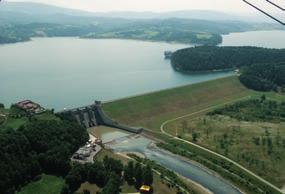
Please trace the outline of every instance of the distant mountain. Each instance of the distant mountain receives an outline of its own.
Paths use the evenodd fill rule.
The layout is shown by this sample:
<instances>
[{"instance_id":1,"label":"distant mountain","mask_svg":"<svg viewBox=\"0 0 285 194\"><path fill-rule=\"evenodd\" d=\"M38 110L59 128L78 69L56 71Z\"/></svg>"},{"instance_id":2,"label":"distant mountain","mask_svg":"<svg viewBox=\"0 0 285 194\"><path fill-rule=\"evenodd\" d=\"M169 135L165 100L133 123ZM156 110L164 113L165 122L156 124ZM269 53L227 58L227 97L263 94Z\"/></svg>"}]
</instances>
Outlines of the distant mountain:
<instances>
[{"instance_id":1,"label":"distant mountain","mask_svg":"<svg viewBox=\"0 0 285 194\"><path fill-rule=\"evenodd\" d=\"M239 32L255 30L264 30L281 29L282 26L278 24L258 23L254 23L239 21L239 17L221 12L193 10L191 11L180 11L163 13L141 12L143 13L129 12L95 13L58 7L44 4L32 3L18 3L2 2L0 5L0 43L11 43L30 40L33 37L37 37L74 36L86 38L117 38L176 42L196 44L218 45L222 40L221 35L233 32Z\"/></svg>"},{"instance_id":2,"label":"distant mountain","mask_svg":"<svg viewBox=\"0 0 285 194\"><path fill-rule=\"evenodd\" d=\"M210 10L183 10L179 11L165 12L158 13L160 12L112 12L100 13L96 13L97 16L109 17L122 18L143 19L154 19L152 18L159 19L175 18L192 19L208 20L213 21L249 21L256 22L256 17L254 20L252 17L248 17L240 15Z\"/></svg>"},{"instance_id":3,"label":"distant mountain","mask_svg":"<svg viewBox=\"0 0 285 194\"><path fill-rule=\"evenodd\" d=\"M123 12L89 12L80 10L70 9L46 4L23 2L7 2L5 1L0 4L0 19L5 18L12 22L18 21L22 22L26 19L37 22L40 18L46 20L46 22L52 22L54 17L56 16L58 20L66 20L67 16L80 17L97 17L112 18L135 19L160 19L175 18L194 19L216 21L235 21L258 22L273 22L264 16L257 13L257 15L246 16L216 11L210 10L186 10L167 12ZM33 18L36 14L37 18ZM48 15L50 18L46 19ZM5 16L9 16L8 18Z\"/></svg>"},{"instance_id":4,"label":"distant mountain","mask_svg":"<svg viewBox=\"0 0 285 194\"><path fill-rule=\"evenodd\" d=\"M0 8L1 12L5 11L6 12L15 12L23 14L32 15L52 15L63 14L77 16L94 16L94 13L90 12L72 9L55 6L51 5L38 3L24 2L7 2L5 1L0 4Z\"/></svg>"}]
</instances>

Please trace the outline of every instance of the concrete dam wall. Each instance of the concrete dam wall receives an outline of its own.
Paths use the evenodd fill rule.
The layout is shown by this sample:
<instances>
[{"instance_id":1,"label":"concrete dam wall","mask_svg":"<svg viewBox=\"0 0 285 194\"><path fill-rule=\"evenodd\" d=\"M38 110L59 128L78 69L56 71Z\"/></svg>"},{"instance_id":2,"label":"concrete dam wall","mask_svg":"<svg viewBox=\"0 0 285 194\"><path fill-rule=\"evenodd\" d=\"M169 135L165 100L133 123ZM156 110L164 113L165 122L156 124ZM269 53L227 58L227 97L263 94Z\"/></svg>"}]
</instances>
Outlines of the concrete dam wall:
<instances>
[{"instance_id":1,"label":"concrete dam wall","mask_svg":"<svg viewBox=\"0 0 285 194\"><path fill-rule=\"evenodd\" d=\"M67 110L66 110L56 113L63 117L69 119L75 120L81 125L87 128L102 125L120 129L123 130L133 133L138 133L142 132L143 128L137 128L131 127L121 124L118 123L109 118L103 111L101 106L101 102L97 101L93 104L88 106Z\"/></svg>"}]
</instances>

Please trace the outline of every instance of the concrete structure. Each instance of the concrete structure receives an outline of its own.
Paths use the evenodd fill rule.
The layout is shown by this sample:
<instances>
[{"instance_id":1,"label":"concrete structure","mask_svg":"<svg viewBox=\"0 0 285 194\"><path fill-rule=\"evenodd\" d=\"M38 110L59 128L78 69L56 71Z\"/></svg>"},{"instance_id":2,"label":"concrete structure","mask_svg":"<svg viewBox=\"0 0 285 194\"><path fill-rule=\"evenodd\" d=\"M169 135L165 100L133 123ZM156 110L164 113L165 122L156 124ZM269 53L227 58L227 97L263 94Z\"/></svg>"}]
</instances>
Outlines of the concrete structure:
<instances>
[{"instance_id":1,"label":"concrete structure","mask_svg":"<svg viewBox=\"0 0 285 194\"><path fill-rule=\"evenodd\" d=\"M104 114L104 113L101 107L101 102L99 101L94 101L96 102L92 105L87 106L79 108L72 109L59 112L60 115L66 118L74 119L81 125L87 128L96 126L101 125L103 125L107 126L124 130L133 133L139 133L144 129L140 128L135 128L126 126L118 123L114 121Z\"/></svg>"},{"instance_id":2,"label":"concrete structure","mask_svg":"<svg viewBox=\"0 0 285 194\"><path fill-rule=\"evenodd\" d=\"M94 158L102 149L101 145L96 144L96 140L98 140L99 139L95 137L90 134L89 135L89 140L86 144L86 145L78 149L73 155L71 159L71 161L75 161L81 163L92 163L94 162Z\"/></svg>"}]
</instances>

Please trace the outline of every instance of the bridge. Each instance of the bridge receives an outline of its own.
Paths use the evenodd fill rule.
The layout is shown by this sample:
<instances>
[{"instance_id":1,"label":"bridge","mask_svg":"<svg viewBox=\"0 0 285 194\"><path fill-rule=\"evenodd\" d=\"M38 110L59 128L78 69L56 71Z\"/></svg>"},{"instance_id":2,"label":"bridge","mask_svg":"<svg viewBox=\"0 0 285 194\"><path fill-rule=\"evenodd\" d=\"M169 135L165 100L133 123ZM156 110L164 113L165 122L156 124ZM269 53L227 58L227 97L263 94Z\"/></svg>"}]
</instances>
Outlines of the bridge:
<instances>
[{"instance_id":1,"label":"bridge","mask_svg":"<svg viewBox=\"0 0 285 194\"><path fill-rule=\"evenodd\" d=\"M136 128L117 123L118 122L114 121L105 114L102 109L101 102L99 101L95 101L95 103L91 105L86 106L67 110L61 111L56 114L59 115L59 116L70 120L75 120L81 125L87 128L92 127L98 126L102 125L119 129L127 131L133 133L141 133L143 129L141 128Z\"/></svg>"}]
</instances>

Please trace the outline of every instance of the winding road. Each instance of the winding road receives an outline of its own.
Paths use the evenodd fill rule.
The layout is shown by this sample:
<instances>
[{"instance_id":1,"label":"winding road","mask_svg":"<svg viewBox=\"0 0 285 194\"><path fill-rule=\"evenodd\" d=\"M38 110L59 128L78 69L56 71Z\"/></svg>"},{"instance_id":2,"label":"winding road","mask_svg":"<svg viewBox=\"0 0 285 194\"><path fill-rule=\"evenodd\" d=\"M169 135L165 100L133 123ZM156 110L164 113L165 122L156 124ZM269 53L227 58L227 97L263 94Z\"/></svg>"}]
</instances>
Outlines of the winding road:
<instances>
[{"instance_id":1,"label":"winding road","mask_svg":"<svg viewBox=\"0 0 285 194\"><path fill-rule=\"evenodd\" d=\"M177 137L172 135L171 134L166 132L164 128L166 125L174 121L182 119L187 117L196 115L201 113L206 112L215 108L222 106L238 101L251 98L251 96L248 96L243 98L229 102L214 106L208 108L189 114L184 115L173 119L168 120L162 123L162 124L160 127L160 131L164 134L175 139L191 145L195 147L205 151L209 153L219 157L229 162L253 176L268 186L275 189L277 191L284 194L285 192L280 189L274 185L267 181L261 177L257 175L248 169L244 167L236 162L218 153L201 146L194 143Z\"/></svg>"}]
</instances>

